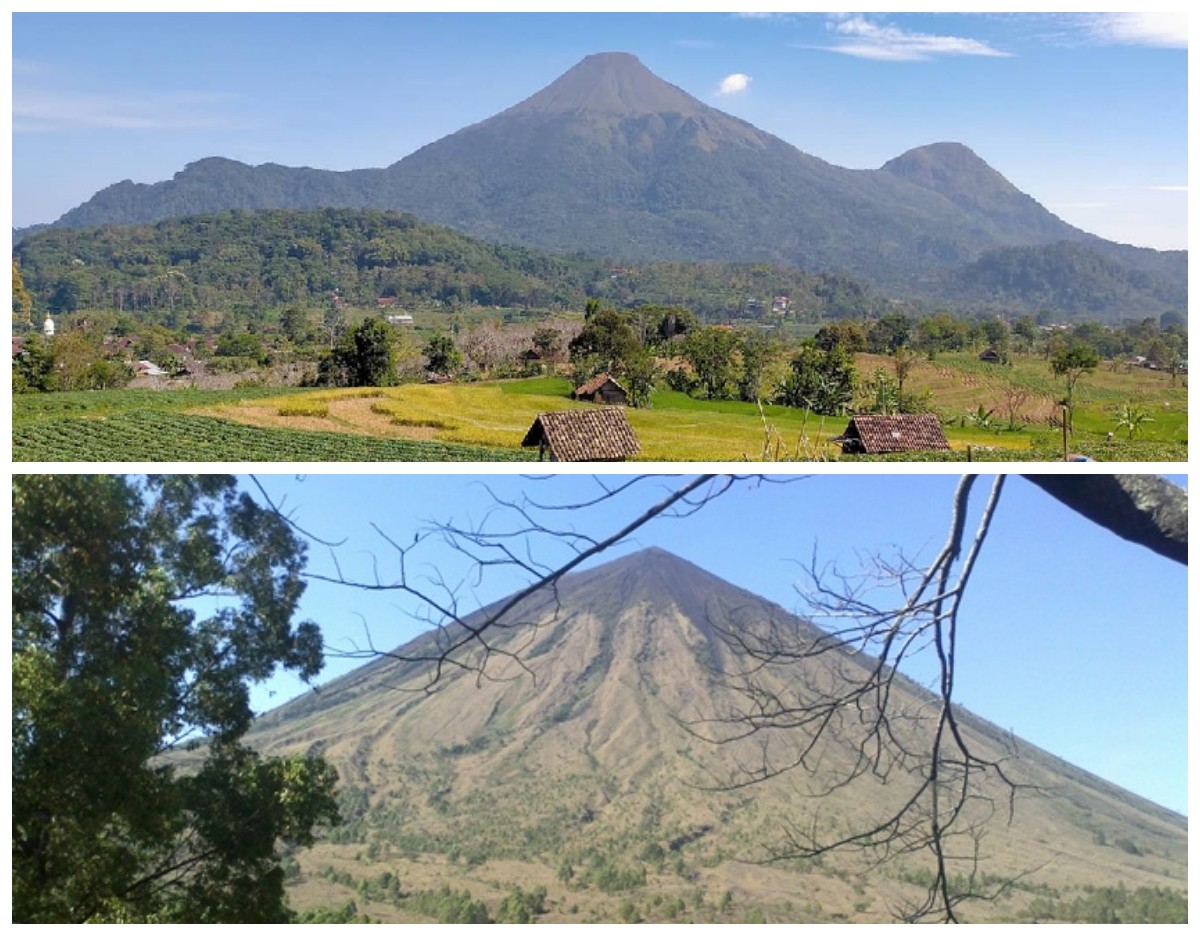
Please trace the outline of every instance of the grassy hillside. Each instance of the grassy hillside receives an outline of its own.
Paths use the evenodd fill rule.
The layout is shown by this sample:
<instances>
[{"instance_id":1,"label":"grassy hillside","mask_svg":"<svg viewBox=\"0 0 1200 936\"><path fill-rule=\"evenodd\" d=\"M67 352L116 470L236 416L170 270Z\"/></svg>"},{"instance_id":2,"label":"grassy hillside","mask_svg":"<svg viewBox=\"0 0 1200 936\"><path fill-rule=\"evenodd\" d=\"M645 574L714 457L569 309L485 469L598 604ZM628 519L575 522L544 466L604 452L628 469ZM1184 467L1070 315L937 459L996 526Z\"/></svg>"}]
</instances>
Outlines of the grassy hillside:
<instances>
[{"instance_id":1,"label":"grassy hillside","mask_svg":"<svg viewBox=\"0 0 1200 936\"><path fill-rule=\"evenodd\" d=\"M292 863L291 898L299 909L356 904L356 912L384 921L456 921L474 901L497 920L513 895L541 892L537 918L547 922L885 922L903 904L919 898L931 879L927 856L836 853L817 859L768 861L789 827L835 834L861 827L904 798L914 779L898 763L885 779L867 774L850 788L809 795L857 761L852 720L822 738L817 778L798 772L737 789L723 785L765 756L786 764L806 734L798 728L718 745L687 729L692 720L750 704L733 687L745 661L720 631L759 632L764 626L815 636L809 624L662 551L649 550L562 580L553 601L531 602L504 625L485 679L455 668L428 694L424 667L384 656L262 717L248 740L267 752L317 750L340 768L344 822ZM998 895L960 908L971 922L1048 918L1121 884L1146 904L1178 913L1186 876L1186 821L1018 740L996 726L963 712L960 724L977 754L1003 758L1008 775L1032 788L1018 794L1011 823L991 811L1004 797L983 777L967 810L986 829L975 886ZM811 660L760 673L779 694L834 678L854 679L867 658L845 656L828 665ZM922 730L923 691L903 679L893 687L897 708L913 714L892 726L911 750ZM428 636L396 651L419 654Z\"/></svg>"}]
</instances>

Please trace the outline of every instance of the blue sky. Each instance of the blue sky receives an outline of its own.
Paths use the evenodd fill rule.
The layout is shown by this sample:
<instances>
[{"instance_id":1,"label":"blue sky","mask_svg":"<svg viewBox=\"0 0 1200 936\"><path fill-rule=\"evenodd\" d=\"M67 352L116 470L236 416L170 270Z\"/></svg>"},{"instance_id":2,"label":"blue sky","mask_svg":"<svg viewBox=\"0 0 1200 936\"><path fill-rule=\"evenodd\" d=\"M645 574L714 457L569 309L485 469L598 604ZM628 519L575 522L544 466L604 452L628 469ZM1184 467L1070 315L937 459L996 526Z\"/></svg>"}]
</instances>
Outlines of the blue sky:
<instances>
[{"instance_id":1,"label":"blue sky","mask_svg":"<svg viewBox=\"0 0 1200 936\"><path fill-rule=\"evenodd\" d=\"M440 137L498 112L534 93L589 53L618 50L634 53L660 77L820 158L851 168L874 168L914 146L948 140L965 143L1021 189L1073 224L1108 238L1162 249L1187 247L1187 40L1184 14L501 14L18 14L12 17L13 95L13 225L52 221L105 186L121 180L160 181L206 155L340 170L387 165Z\"/></svg>"},{"instance_id":2,"label":"blue sky","mask_svg":"<svg viewBox=\"0 0 1200 936\"><path fill-rule=\"evenodd\" d=\"M1020 737L1177 811L1187 812L1187 570L1088 522L1018 476L1008 481L961 614L956 691L960 703ZM785 484L743 484L688 518L656 520L600 562L649 545L660 546L791 610L800 610L796 587L803 579L799 565L813 554L848 571L867 553L900 547L910 556L927 562L945 541L956 475L819 475ZM395 552L371 524L405 547L432 521L501 524L489 488L507 500L527 494L540 501L565 505L598 493L596 480L575 474L537 481L514 475L308 475L266 475L258 480L301 526L321 538L343 541L334 552L347 578L395 580ZM395 592L369 593L313 582L305 599L305 614L319 623L332 647L393 649L423 630L421 607ZM493 570L480 581L458 555L429 539L408 556L409 576L441 576L456 587L464 613L527 584L511 570ZM665 475L638 484L632 495L602 507L553 515L553 523L601 537L613 533L680 481ZM281 677L257 690L254 703L261 710L277 705L303 687ZM310 570L333 575L332 552L315 546L310 554ZM538 541L532 552L550 562L566 554ZM332 658L323 680L359 664ZM991 480L980 479L974 498L977 514Z\"/></svg>"}]
</instances>

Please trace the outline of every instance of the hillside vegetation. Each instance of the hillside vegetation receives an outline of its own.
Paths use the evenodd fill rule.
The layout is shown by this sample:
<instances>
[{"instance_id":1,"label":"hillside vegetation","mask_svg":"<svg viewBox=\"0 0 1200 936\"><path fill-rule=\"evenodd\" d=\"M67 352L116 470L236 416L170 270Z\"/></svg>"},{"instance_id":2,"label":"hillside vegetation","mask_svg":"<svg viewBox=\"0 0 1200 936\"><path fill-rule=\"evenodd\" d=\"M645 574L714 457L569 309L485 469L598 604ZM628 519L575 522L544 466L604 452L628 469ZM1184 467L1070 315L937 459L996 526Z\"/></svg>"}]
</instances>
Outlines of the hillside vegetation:
<instances>
[{"instance_id":1,"label":"hillside vegetation","mask_svg":"<svg viewBox=\"0 0 1200 936\"><path fill-rule=\"evenodd\" d=\"M48 230L22 240L14 252L36 307L57 313L86 309L116 309L182 321L207 309L234 310L298 304L328 305L335 291L349 305L376 307L378 297L395 297L401 307L521 306L550 311L582 306L587 297L607 298L619 303L664 302L687 305L702 315L720 316L740 312L748 298L769 304L774 295L787 295L809 317L865 314L878 300L864 285L849 278L761 264L660 262L616 269L601 260L488 243L421 221L412 215L370 210L327 209L318 211L234 211L139 226Z\"/></svg>"}]
</instances>

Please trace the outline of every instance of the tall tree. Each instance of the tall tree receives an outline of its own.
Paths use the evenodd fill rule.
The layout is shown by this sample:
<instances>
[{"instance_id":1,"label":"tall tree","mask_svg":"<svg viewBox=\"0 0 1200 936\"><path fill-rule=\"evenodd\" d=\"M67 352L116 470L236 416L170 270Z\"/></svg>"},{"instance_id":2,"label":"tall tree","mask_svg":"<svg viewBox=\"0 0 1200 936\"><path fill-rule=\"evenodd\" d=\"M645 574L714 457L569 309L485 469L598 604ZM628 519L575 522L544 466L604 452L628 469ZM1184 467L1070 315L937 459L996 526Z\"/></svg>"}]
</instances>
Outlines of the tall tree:
<instances>
[{"instance_id":1,"label":"tall tree","mask_svg":"<svg viewBox=\"0 0 1200 936\"><path fill-rule=\"evenodd\" d=\"M12 818L13 920L20 922L282 922L288 919L277 843L311 844L314 824L337 818L332 793L336 772L319 758L264 759L238 743L250 724L249 684L268 678L279 666L313 678L322 666L321 637L315 624L293 622L301 595L305 548L284 519L238 491L232 478L216 476L151 477L141 484L116 476L15 476L12 522ZM176 752L192 748L186 771Z\"/></svg>"},{"instance_id":2,"label":"tall tree","mask_svg":"<svg viewBox=\"0 0 1200 936\"><path fill-rule=\"evenodd\" d=\"M569 346L572 361L579 362L586 360L592 363L594 373L605 371L616 374L622 373L627 362L639 354L642 346L625 316L609 308L594 308L589 304L585 326Z\"/></svg>"},{"instance_id":3,"label":"tall tree","mask_svg":"<svg viewBox=\"0 0 1200 936\"><path fill-rule=\"evenodd\" d=\"M736 364L734 353L739 344L739 338L732 330L718 326L709 326L692 330L684 339L681 348L683 356L690 364L707 399L724 399L730 396L736 373Z\"/></svg>"},{"instance_id":4,"label":"tall tree","mask_svg":"<svg viewBox=\"0 0 1200 936\"><path fill-rule=\"evenodd\" d=\"M1052 372L1065 380L1067 394L1065 399L1068 415L1068 424L1073 423L1074 389L1079 379L1085 374L1092 372L1099 365L1099 356L1095 349L1088 345L1078 342L1074 342L1058 351L1052 356L1050 361Z\"/></svg>"},{"instance_id":5,"label":"tall tree","mask_svg":"<svg viewBox=\"0 0 1200 936\"><path fill-rule=\"evenodd\" d=\"M319 370L322 382L338 386L367 387L385 386L394 383L394 367L392 353L392 336L388 326L379 319L368 319L344 334L329 354L320 361Z\"/></svg>"}]
</instances>

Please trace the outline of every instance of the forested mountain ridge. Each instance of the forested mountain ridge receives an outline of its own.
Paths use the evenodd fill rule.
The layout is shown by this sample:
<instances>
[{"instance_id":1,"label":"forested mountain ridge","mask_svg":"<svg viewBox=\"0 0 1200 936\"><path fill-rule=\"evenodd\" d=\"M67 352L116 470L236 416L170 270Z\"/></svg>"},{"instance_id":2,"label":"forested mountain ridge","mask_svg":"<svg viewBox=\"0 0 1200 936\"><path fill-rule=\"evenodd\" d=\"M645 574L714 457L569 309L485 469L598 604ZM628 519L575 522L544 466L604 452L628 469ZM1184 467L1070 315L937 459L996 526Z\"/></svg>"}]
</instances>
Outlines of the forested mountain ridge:
<instances>
[{"instance_id":1,"label":"forested mountain ridge","mask_svg":"<svg viewBox=\"0 0 1200 936\"><path fill-rule=\"evenodd\" d=\"M513 306L549 309L580 308L592 296L621 305L671 302L715 318L740 309L748 296L789 295L793 309L815 317L865 315L882 300L852 278L761 264L656 262L617 268L604 261L581 255L563 256L527 248L491 244L417 219L412 215L371 210L323 209L308 212L283 210L241 211L165 220L156 224L88 229L54 228L29 236L14 248L24 282L39 309L67 312L77 308L118 308L136 310L330 303L334 289L348 305L374 307L378 298L395 296L399 304Z\"/></svg>"},{"instance_id":2,"label":"forested mountain ridge","mask_svg":"<svg viewBox=\"0 0 1200 936\"><path fill-rule=\"evenodd\" d=\"M552 309L579 308L591 297L623 307L645 303L686 306L708 320L722 320L746 312L757 317L773 296L788 296L790 313L812 321L846 316L863 317L894 307L894 300L852 277L763 263L655 261L626 266L580 254L566 255L485 242L401 213L361 209L240 211L170 219L151 225L45 229L23 239L13 251L37 308L59 313L82 308L114 308L137 311L329 303L334 289L347 304L371 308L379 297L395 297L400 305L456 307L465 304ZM1186 308L1186 285L1173 286L1174 274L1157 277L1124 262L1121 253L1103 254L1099 241L989 251L971 265L953 268L924 285L926 306L964 310L989 307L1012 313L1050 311L1060 317L1141 318ZM1186 253L1147 254L1165 271L1177 266L1186 273Z\"/></svg>"},{"instance_id":3,"label":"forested mountain ridge","mask_svg":"<svg viewBox=\"0 0 1200 936\"><path fill-rule=\"evenodd\" d=\"M851 170L832 165L715 108L658 78L630 54L609 53L589 56L546 88L500 114L437 140L386 168L339 172L268 164L254 167L223 158L199 159L167 181L146 185L125 181L105 189L55 222L72 227L153 222L167 217L232 209L362 207L409 211L424 219L496 241L640 262L658 260L771 262L811 270L844 272L894 293L913 294L991 249L1075 241L1112 246L1065 223L1017 189L963 144L941 143L910 150L876 170ZM1124 263L1177 284L1187 279L1177 264L1165 270L1149 256L1126 256Z\"/></svg>"}]
</instances>

